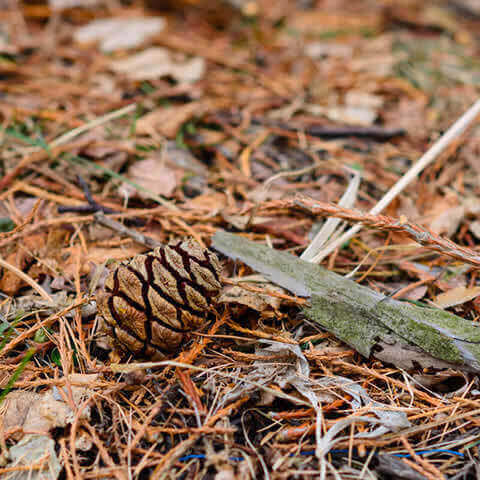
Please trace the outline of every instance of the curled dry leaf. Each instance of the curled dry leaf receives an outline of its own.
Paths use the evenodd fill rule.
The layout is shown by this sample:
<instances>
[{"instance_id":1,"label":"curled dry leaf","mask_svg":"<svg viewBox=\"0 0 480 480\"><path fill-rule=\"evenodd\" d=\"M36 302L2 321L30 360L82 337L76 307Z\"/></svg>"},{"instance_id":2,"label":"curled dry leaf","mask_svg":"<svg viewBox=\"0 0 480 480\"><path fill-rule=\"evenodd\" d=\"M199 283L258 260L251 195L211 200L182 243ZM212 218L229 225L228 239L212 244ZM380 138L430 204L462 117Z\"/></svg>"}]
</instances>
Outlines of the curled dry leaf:
<instances>
[{"instance_id":1,"label":"curled dry leaf","mask_svg":"<svg viewBox=\"0 0 480 480\"><path fill-rule=\"evenodd\" d=\"M465 215L465 208L462 206L457 206L442 210L431 223L430 226L431 230L439 234L443 234L449 238L454 235L458 228Z\"/></svg>"},{"instance_id":2,"label":"curled dry leaf","mask_svg":"<svg viewBox=\"0 0 480 480\"><path fill-rule=\"evenodd\" d=\"M10 270L0 268L0 291L4 292L7 295L12 296L16 293L23 287L27 285L23 279L22 279L16 274ZM24 272L24 267L26 266L29 255L23 250L18 250L12 253L6 258L6 262Z\"/></svg>"}]
</instances>

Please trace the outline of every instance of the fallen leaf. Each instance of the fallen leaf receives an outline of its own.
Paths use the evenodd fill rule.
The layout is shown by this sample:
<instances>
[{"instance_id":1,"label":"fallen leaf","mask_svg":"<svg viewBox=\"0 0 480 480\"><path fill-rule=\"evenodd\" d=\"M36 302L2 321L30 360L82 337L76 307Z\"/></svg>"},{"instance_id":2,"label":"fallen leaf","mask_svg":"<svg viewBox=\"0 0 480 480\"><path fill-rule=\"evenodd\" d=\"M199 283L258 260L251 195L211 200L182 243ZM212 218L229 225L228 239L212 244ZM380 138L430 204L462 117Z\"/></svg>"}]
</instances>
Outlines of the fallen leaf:
<instances>
[{"instance_id":1,"label":"fallen leaf","mask_svg":"<svg viewBox=\"0 0 480 480\"><path fill-rule=\"evenodd\" d=\"M141 252L145 251L145 247L135 244L130 247L114 248L90 247L86 255L78 244L63 250L62 253L69 254L68 259L64 263L62 271L63 275L70 280L74 277L77 267L77 263L79 260L80 266L80 274L82 275L91 273L90 272L92 264L96 265L100 265L109 260L113 260L122 261L128 259ZM78 256L81 258L78 260Z\"/></svg>"},{"instance_id":2,"label":"fallen leaf","mask_svg":"<svg viewBox=\"0 0 480 480\"><path fill-rule=\"evenodd\" d=\"M192 210L199 210L214 216L223 210L228 203L228 196L223 192L217 192L213 193L208 193L199 195L184 204L184 208Z\"/></svg>"},{"instance_id":3,"label":"fallen leaf","mask_svg":"<svg viewBox=\"0 0 480 480\"><path fill-rule=\"evenodd\" d=\"M239 230L244 230L247 225L256 226L264 224L272 221L274 219L271 217L267 217L253 216L249 214L230 214L225 211L221 212L222 217L225 221Z\"/></svg>"},{"instance_id":4,"label":"fallen leaf","mask_svg":"<svg viewBox=\"0 0 480 480\"><path fill-rule=\"evenodd\" d=\"M0 269L0 290L7 295L12 296L21 288L27 285L25 281L12 271L5 269ZM6 262L22 271L23 271L27 263L27 259L29 256L22 248L12 253L6 258Z\"/></svg>"},{"instance_id":5,"label":"fallen leaf","mask_svg":"<svg viewBox=\"0 0 480 480\"><path fill-rule=\"evenodd\" d=\"M57 456L55 449L55 441L45 435L27 435L15 445L9 449L8 454L10 461L7 465L7 468L12 468L13 471L2 474L2 480L55 480L59 476L62 466Z\"/></svg>"},{"instance_id":6,"label":"fallen leaf","mask_svg":"<svg viewBox=\"0 0 480 480\"><path fill-rule=\"evenodd\" d=\"M345 105L353 107L360 107L374 109L378 109L382 106L384 102L382 97L370 93L357 90L351 90L346 93L344 101Z\"/></svg>"},{"instance_id":7,"label":"fallen leaf","mask_svg":"<svg viewBox=\"0 0 480 480\"><path fill-rule=\"evenodd\" d=\"M203 77L206 69L205 60L199 57L178 60L166 49L158 47L148 49L124 59L113 61L110 65L115 72L124 74L129 78L137 81L158 79L162 77L169 76L173 78L180 84L187 83L194 83Z\"/></svg>"},{"instance_id":8,"label":"fallen leaf","mask_svg":"<svg viewBox=\"0 0 480 480\"><path fill-rule=\"evenodd\" d=\"M354 125L368 126L373 124L377 117L377 112L367 107L347 106L340 106L327 109L325 112L326 116L333 121Z\"/></svg>"},{"instance_id":9,"label":"fallen leaf","mask_svg":"<svg viewBox=\"0 0 480 480\"><path fill-rule=\"evenodd\" d=\"M4 402L4 409L0 417L3 423L3 429L19 428L24 432L43 432L47 434L52 428L63 427L73 422L76 412L71 409L69 404L65 403L56 386L45 393L38 393L21 390L13 391L6 396ZM81 375L70 376L71 381L84 386L72 385L71 389L73 401L77 407L91 394L91 385L99 376L95 374ZM80 419L88 419L90 415L90 409L87 405L81 412ZM64 387L67 397L69 392Z\"/></svg>"},{"instance_id":10,"label":"fallen leaf","mask_svg":"<svg viewBox=\"0 0 480 480\"><path fill-rule=\"evenodd\" d=\"M164 19L160 17L134 17L132 18L112 18L95 20L77 30L74 34L74 41L81 43L89 43L99 41L101 50L105 52L110 52L122 49L129 49L138 47L149 38L157 34L165 28L166 23Z\"/></svg>"},{"instance_id":11,"label":"fallen leaf","mask_svg":"<svg viewBox=\"0 0 480 480\"><path fill-rule=\"evenodd\" d=\"M475 220L469 225L469 229L477 239L480 239L480 222L479 220Z\"/></svg>"},{"instance_id":12,"label":"fallen leaf","mask_svg":"<svg viewBox=\"0 0 480 480\"><path fill-rule=\"evenodd\" d=\"M306 34L319 35L323 32L329 32L333 30L348 30L375 29L379 27L379 23L380 17L372 13L368 13L352 15L346 15L345 12L335 11L331 13L326 11L323 7L315 10L298 10L286 20L288 28L292 28Z\"/></svg>"},{"instance_id":13,"label":"fallen leaf","mask_svg":"<svg viewBox=\"0 0 480 480\"><path fill-rule=\"evenodd\" d=\"M456 232L460 224L464 217L465 213L465 208L462 206L458 206L447 209L443 211L430 223L430 227L435 233L439 234L443 234L450 237Z\"/></svg>"},{"instance_id":14,"label":"fallen leaf","mask_svg":"<svg viewBox=\"0 0 480 480\"><path fill-rule=\"evenodd\" d=\"M155 110L143 116L137 121L136 132L141 135L148 135L153 136L159 133L169 138L174 138L177 134L180 127L194 115L202 115L204 112L204 104L199 102L192 102L183 105L179 105L168 108L163 107Z\"/></svg>"},{"instance_id":15,"label":"fallen leaf","mask_svg":"<svg viewBox=\"0 0 480 480\"><path fill-rule=\"evenodd\" d=\"M457 287L440 294L436 297L434 302L436 306L443 309L462 304L472 300L480 295L480 287Z\"/></svg>"},{"instance_id":16,"label":"fallen leaf","mask_svg":"<svg viewBox=\"0 0 480 480\"><path fill-rule=\"evenodd\" d=\"M168 141L166 144L164 154L166 163L173 166L178 167L187 172L202 176L208 176L208 169L205 165L192 155L190 151L187 149L179 147L175 141Z\"/></svg>"},{"instance_id":17,"label":"fallen leaf","mask_svg":"<svg viewBox=\"0 0 480 480\"><path fill-rule=\"evenodd\" d=\"M232 286L224 289L219 299L219 303L231 303L244 305L259 312L263 312L269 309L279 310L281 303L281 299L267 294L263 294L247 290L239 286ZM286 290L266 282L264 283L254 283L255 288L258 288L277 293L285 293Z\"/></svg>"},{"instance_id":18,"label":"fallen leaf","mask_svg":"<svg viewBox=\"0 0 480 480\"><path fill-rule=\"evenodd\" d=\"M129 169L127 175L132 181L157 195L162 195L170 198L178 184L178 180L176 173L171 168L167 167L160 155L155 155L149 158L135 162ZM133 194L145 199L152 196L149 194L143 194L143 192L135 189Z\"/></svg>"}]
</instances>

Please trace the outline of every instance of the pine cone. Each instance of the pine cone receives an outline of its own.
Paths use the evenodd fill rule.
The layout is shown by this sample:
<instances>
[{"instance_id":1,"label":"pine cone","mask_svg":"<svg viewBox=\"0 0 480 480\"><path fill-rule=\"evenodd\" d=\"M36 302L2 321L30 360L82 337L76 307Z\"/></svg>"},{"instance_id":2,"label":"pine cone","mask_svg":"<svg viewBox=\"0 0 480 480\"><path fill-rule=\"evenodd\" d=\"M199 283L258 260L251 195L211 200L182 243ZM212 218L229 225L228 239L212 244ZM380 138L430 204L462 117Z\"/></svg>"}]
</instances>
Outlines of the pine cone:
<instances>
[{"instance_id":1,"label":"pine cone","mask_svg":"<svg viewBox=\"0 0 480 480\"><path fill-rule=\"evenodd\" d=\"M217 297L221 287L219 278L220 264L216 255L210 251L202 248L198 243L192 240L187 240L175 244L159 247L148 253L136 256L128 262L120 265L110 273L105 283L105 291L98 296L98 307L109 328L110 333L121 349L140 357L160 358L177 349L184 339L186 333L201 326L204 322L212 301Z\"/></svg>"}]
</instances>

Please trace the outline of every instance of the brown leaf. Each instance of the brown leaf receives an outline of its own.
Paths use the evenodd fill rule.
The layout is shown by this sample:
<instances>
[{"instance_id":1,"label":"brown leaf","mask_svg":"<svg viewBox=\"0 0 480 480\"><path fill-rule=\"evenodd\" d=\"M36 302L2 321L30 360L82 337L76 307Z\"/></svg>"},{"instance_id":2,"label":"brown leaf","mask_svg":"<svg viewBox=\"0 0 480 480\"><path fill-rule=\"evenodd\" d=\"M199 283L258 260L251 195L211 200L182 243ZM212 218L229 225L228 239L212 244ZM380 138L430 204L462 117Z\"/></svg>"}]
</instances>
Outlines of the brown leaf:
<instances>
[{"instance_id":1,"label":"brown leaf","mask_svg":"<svg viewBox=\"0 0 480 480\"><path fill-rule=\"evenodd\" d=\"M157 195L162 195L166 197L170 197L177 186L179 179L174 170L166 166L160 155L156 155L149 158L135 162L128 170L128 176L132 181ZM143 194L142 191L135 190L135 194L142 198L150 198L150 195Z\"/></svg>"},{"instance_id":2,"label":"brown leaf","mask_svg":"<svg viewBox=\"0 0 480 480\"><path fill-rule=\"evenodd\" d=\"M56 387L44 393L38 393L19 390L9 393L5 399L5 406L1 416L4 430L19 427L25 432L43 432L47 434L52 428L65 426L74 421L75 413L63 399ZM74 403L79 406L89 393L90 389L83 386L72 385L71 390ZM98 374L86 375L77 374L69 376L73 383L89 386L98 378ZM87 406L82 411L80 419L88 419L90 415L90 410ZM67 391L64 387L67 397Z\"/></svg>"},{"instance_id":3,"label":"brown leaf","mask_svg":"<svg viewBox=\"0 0 480 480\"><path fill-rule=\"evenodd\" d=\"M192 102L187 104L175 106L168 108L162 107L151 112L145 115L138 120L136 127L137 133L141 135L149 135L153 136L159 133L169 138L174 138L182 124L195 115L202 115L204 112L204 104L200 102Z\"/></svg>"},{"instance_id":4,"label":"brown leaf","mask_svg":"<svg viewBox=\"0 0 480 480\"><path fill-rule=\"evenodd\" d=\"M11 296L15 294L21 288L27 285L19 276L9 270L5 269L0 269L3 274L0 279L0 290L6 294ZM22 249L12 253L6 258L6 262L22 271L26 265L28 254Z\"/></svg>"},{"instance_id":5,"label":"brown leaf","mask_svg":"<svg viewBox=\"0 0 480 480\"><path fill-rule=\"evenodd\" d=\"M70 279L74 277L77 267L77 261L80 265L80 275L89 274L92 264L100 265L108 260L116 260L120 261L128 259L145 250L145 247L135 244L130 247L112 248L90 247L87 254L84 253L80 245L75 245L63 250L62 254L69 254L68 258L64 264L62 270L62 272L65 277Z\"/></svg>"},{"instance_id":6,"label":"brown leaf","mask_svg":"<svg viewBox=\"0 0 480 480\"><path fill-rule=\"evenodd\" d=\"M263 312L269 309L278 310L281 304L281 299L267 294L263 294L246 290L239 286L234 286L224 289L220 297L219 302L224 303L232 303L244 305L256 311ZM269 283L254 283L255 288L259 288L278 293L285 293L285 290Z\"/></svg>"},{"instance_id":7,"label":"brown leaf","mask_svg":"<svg viewBox=\"0 0 480 480\"><path fill-rule=\"evenodd\" d=\"M434 303L440 308L444 309L453 306L462 304L472 300L480 295L480 287L458 287L450 290L437 296Z\"/></svg>"},{"instance_id":8,"label":"brown leaf","mask_svg":"<svg viewBox=\"0 0 480 480\"><path fill-rule=\"evenodd\" d=\"M465 213L465 208L462 206L458 206L443 210L431 223L430 227L435 233L447 235L445 236L450 237L455 233L464 217Z\"/></svg>"}]
</instances>

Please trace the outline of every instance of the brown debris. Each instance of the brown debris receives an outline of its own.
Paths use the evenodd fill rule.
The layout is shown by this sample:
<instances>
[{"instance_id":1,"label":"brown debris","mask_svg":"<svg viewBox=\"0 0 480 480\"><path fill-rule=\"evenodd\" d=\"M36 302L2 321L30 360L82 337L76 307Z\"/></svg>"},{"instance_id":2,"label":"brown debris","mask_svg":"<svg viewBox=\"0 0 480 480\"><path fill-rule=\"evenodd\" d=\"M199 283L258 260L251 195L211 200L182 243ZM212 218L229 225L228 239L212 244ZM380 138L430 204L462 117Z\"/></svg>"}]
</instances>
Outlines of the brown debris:
<instances>
[{"instance_id":1,"label":"brown debris","mask_svg":"<svg viewBox=\"0 0 480 480\"><path fill-rule=\"evenodd\" d=\"M308 301L273 286L243 264L221 259L189 275L191 251L179 259L154 260L167 244L196 240L196 254L211 245L211 236L221 228L300 256L327 218L369 226L327 257L322 265L394 298L440 305L477 324L479 310L480 171L478 125L462 135L390 204L385 216L366 214L448 127L478 98L479 10L474 1L377 2L373 1L201 0L106 2L87 0L0 1L0 109L2 152L0 175L0 386L0 474L33 479L55 460L61 478L290 478L343 477L466 478L475 474L479 379L448 370L420 369L404 372L374 358L366 359L298 314ZM14 460L15 449L36 432L48 441L50 460L36 458L34 470ZM124 350L114 351L103 335L96 300L106 320L122 334ZM154 343L168 356L160 366L147 357L145 365L125 352L151 354ZM337 205L357 171L362 179L350 207ZM316 449L320 440L331 439L330 454L322 456ZM151 328L153 316L164 318L164 330ZM396 430L385 417L408 420ZM114 21L114 31L102 30L105 21Z\"/></svg>"}]
</instances>

